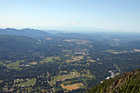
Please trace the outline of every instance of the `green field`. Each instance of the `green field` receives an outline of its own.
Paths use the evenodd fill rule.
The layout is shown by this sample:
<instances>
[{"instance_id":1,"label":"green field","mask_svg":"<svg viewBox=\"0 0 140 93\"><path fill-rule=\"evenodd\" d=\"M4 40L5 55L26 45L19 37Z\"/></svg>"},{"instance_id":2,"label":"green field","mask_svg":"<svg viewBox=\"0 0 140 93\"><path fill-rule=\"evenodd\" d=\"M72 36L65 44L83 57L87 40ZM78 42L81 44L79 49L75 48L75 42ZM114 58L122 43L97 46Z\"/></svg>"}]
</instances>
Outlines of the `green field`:
<instances>
[{"instance_id":1,"label":"green field","mask_svg":"<svg viewBox=\"0 0 140 93\"><path fill-rule=\"evenodd\" d=\"M87 78L95 78L95 76L91 74L90 75L88 74L84 74L80 75L83 76Z\"/></svg>"},{"instance_id":2,"label":"green field","mask_svg":"<svg viewBox=\"0 0 140 93\"><path fill-rule=\"evenodd\" d=\"M6 65L7 68L12 69L21 70L20 66L19 68L20 62L18 61L16 62L14 62Z\"/></svg>"},{"instance_id":3,"label":"green field","mask_svg":"<svg viewBox=\"0 0 140 93\"><path fill-rule=\"evenodd\" d=\"M50 83L53 84L57 83L55 82L59 80L60 81L62 81L66 79L71 79L76 78L80 76L80 74L76 72L72 72L69 74L59 76L55 76L53 80L52 79Z\"/></svg>"},{"instance_id":4,"label":"green field","mask_svg":"<svg viewBox=\"0 0 140 93\"><path fill-rule=\"evenodd\" d=\"M33 78L25 82L17 84L14 85L16 86L23 86L21 85L30 86L34 86L36 82L36 78Z\"/></svg>"},{"instance_id":5,"label":"green field","mask_svg":"<svg viewBox=\"0 0 140 93\"><path fill-rule=\"evenodd\" d=\"M39 62L42 63L54 62L54 60L61 61L61 58L59 57L47 57L47 58L42 60L42 61Z\"/></svg>"},{"instance_id":6,"label":"green field","mask_svg":"<svg viewBox=\"0 0 140 93\"><path fill-rule=\"evenodd\" d=\"M1 65L4 63L0 62L0 66Z\"/></svg>"},{"instance_id":7,"label":"green field","mask_svg":"<svg viewBox=\"0 0 140 93\"><path fill-rule=\"evenodd\" d=\"M22 79L18 79L14 80L15 83L19 83L25 81Z\"/></svg>"}]
</instances>

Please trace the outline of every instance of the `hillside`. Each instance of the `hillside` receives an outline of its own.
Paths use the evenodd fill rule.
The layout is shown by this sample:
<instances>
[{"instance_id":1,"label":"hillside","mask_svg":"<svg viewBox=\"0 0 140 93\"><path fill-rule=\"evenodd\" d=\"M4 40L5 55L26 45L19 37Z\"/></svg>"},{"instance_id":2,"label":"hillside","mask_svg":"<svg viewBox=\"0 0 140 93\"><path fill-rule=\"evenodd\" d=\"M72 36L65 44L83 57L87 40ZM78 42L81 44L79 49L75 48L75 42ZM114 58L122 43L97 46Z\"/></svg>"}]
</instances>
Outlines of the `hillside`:
<instances>
[{"instance_id":1,"label":"hillside","mask_svg":"<svg viewBox=\"0 0 140 93\"><path fill-rule=\"evenodd\" d=\"M130 72L125 72L124 74L114 78L107 80L103 81L103 83L101 83L95 86L89 90L88 89L88 93L140 93L140 69Z\"/></svg>"},{"instance_id":2,"label":"hillside","mask_svg":"<svg viewBox=\"0 0 140 93\"><path fill-rule=\"evenodd\" d=\"M54 47L55 48L50 48L50 45L51 47L51 42L47 42L47 44L45 40L44 41L42 40L36 39L29 37L22 36L8 35L0 35L0 60L23 60L21 59L35 60L33 59L37 60L41 59L40 56L45 55L45 56L49 56L56 53L53 52L54 49L57 49ZM47 49L49 48L51 49L49 50ZM48 53L49 52L49 55Z\"/></svg>"},{"instance_id":3,"label":"hillside","mask_svg":"<svg viewBox=\"0 0 140 93\"><path fill-rule=\"evenodd\" d=\"M51 34L44 31L33 29L29 29L29 28L18 30L19 29L7 28L5 29L0 29L0 35L11 35L24 36L35 38L42 37L42 38L46 38L46 37L51 35Z\"/></svg>"}]
</instances>

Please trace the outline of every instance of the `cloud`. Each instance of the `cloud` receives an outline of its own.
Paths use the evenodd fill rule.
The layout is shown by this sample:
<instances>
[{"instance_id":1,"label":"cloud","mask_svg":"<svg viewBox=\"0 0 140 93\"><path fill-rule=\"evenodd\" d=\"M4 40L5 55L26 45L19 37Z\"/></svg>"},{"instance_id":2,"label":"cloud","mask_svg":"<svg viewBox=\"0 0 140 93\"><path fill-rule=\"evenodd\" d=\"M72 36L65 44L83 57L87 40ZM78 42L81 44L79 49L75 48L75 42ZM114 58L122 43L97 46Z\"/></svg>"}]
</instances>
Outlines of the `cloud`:
<instances>
[{"instance_id":1,"label":"cloud","mask_svg":"<svg viewBox=\"0 0 140 93\"><path fill-rule=\"evenodd\" d=\"M66 25L72 25L73 26L82 25L82 23L78 22L69 22L71 23L66 23Z\"/></svg>"}]
</instances>

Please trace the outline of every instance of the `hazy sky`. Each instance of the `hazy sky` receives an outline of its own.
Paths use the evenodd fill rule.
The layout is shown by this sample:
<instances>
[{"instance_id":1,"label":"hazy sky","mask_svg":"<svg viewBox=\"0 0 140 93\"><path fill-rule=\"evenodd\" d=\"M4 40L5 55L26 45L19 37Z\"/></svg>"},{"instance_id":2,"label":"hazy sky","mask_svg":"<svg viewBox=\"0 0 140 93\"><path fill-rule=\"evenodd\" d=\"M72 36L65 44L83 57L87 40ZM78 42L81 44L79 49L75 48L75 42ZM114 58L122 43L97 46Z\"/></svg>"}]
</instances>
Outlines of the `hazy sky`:
<instances>
[{"instance_id":1,"label":"hazy sky","mask_svg":"<svg viewBox=\"0 0 140 93\"><path fill-rule=\"evenodd\" d=\"M0 0L0 28L4 28L8 27L15 28L25 28L29 27L29 28L50 29L79 29L84 29L84 30L93 28L110 30L123 31L139 31L140 33L140 0Z\"/></svg>"}]
</instances>

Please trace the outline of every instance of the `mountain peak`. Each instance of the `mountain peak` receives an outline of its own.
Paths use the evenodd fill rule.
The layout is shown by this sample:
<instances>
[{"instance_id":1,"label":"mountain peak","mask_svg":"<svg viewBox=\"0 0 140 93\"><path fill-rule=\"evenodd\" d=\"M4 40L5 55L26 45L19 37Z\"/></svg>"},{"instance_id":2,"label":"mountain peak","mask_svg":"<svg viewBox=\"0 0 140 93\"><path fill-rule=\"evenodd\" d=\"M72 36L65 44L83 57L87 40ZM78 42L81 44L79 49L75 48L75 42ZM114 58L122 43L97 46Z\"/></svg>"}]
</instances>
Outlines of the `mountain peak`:
<instances>
[{"instance_id":1,"label":"mountain peak","mask_svg":"<svg viewBox=\"0 0 140 93\"><path fill-rule=\"evenodd\" d=\"M14 28L7 28L4 30L17 30Z\"/></svg>"}]
</instances>

